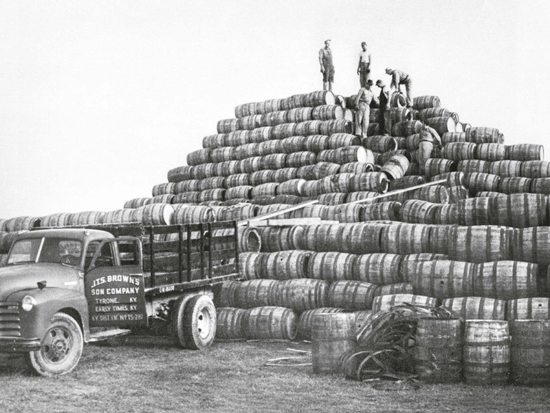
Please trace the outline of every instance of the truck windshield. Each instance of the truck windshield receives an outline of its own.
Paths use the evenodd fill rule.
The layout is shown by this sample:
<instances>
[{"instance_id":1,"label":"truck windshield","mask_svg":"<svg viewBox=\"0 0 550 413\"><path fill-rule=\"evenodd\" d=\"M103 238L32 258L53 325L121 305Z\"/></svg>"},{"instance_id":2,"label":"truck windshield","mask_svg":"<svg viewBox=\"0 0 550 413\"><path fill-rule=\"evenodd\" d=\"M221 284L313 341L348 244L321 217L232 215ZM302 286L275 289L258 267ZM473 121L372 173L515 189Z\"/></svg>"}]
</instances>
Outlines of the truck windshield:
<instances>
[{"instance_id":1,"label":"truck windshield","mask_svg":"<svg viewBox=\"0 0 550 413\"><path fill-rule=\"evenodd\" d=\"M81 264L82 250L82 245L80 241L76 240L57 238L36 238L34 239L26 239L15 242L12 248L7 261L7 265L13 264L35 262L45 262L66 264L77 266Z\"/></svg>"}]
</instances>

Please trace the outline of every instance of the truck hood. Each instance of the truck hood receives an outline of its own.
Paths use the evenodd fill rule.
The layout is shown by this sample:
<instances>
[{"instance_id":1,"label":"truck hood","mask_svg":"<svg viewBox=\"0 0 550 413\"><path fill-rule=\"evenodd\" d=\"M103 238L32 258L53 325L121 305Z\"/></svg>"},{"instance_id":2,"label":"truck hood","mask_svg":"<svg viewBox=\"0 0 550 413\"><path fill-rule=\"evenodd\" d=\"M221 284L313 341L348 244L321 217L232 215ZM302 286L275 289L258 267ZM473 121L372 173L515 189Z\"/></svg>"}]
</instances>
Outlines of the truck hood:
<instances>
[{"instance_id":1,"label":"truck hood","mask_svg":"<svg viewBox=\"0 0 550 413\"><path fill-rule=\"evenodd\" d=\"M35 263L29 264L12 265L0 268L0 301L6 301L13 292L29 289L38 289L37 282L47 281L47 287L53 287L77 290L79 283L79 269L60 264L50 263Z\"/></svg>"}]
</instances>

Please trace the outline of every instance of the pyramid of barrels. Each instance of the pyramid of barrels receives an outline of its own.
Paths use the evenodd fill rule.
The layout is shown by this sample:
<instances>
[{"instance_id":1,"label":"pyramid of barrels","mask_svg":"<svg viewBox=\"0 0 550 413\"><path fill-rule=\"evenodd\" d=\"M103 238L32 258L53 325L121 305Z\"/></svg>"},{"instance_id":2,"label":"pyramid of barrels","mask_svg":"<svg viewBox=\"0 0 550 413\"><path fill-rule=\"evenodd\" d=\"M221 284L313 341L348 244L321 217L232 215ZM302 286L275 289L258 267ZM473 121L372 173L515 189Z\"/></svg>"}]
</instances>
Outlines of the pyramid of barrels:
<instances>
[{"instance_id":1,"label":"pyramid of barrels","mask_svg":"<svg viewBox=\"0 0 550 413\"><path fill-rule=\"evenodd\" d=\"M372 314L402 303L448 308L465 322L466 329L447 328L462 336L425 343L428 350L418 352L418 373L430 379L445 367L431 359L447 348L460 355L461 375L467 382L504 383L511 377L518 383L550 383L550 310L547 275L550 258L550 227L549 222L550 162L544 161L543 146L532 144L504 145L504 136L497 128L473 126L460 121L458 114L442 107L438 96L416 96L412 111L398 94L391 99L392 135L378 135L378 109L372 108L367 138L354 136L354 97L337 96L325 90L282 98L237 105L234 118L219 120L216 133L202 138L202 149L187 154L187 164L168 170L167 181L153 186L151 196L131 199L121 209L105 212L58 213L42 217L17 217L0 221L0 252L5 252L15 233L35 227L137 222L149 225L201 223L230 220L242 221L280 211L307 201L318 202L283 214L276 218L318 218L316 225L260 226L250 232L259 238L244 236L239 245L239 268L244 280L225 283L215 296L218 309L218 339L312 339L315 335L313 320L320 314L354 314L358 330ZM437 129L443 143L422 166L417 163L417 152L423 123ZM435 182L410 191L405 189Z\"/></svg>"}]
</instances>

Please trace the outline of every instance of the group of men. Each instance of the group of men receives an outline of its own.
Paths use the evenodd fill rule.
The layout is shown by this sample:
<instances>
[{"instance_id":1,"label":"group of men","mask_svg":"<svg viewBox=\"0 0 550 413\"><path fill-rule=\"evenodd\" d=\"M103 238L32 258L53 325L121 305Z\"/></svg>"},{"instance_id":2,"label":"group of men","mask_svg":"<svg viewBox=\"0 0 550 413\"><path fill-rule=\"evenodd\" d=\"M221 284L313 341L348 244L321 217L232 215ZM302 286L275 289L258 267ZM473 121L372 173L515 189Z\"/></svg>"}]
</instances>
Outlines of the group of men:
<instances>
[{"instance_id":1,"label":"group of men","mask_svg":"<svg viewBox=\"0 0 550 413\"><path fill-rule=\"evenodd\" d=\"M363 138L367 136L367 130L369 125L370 111L371 106L379 108L378 134L391 135L391 119L390 114L391 98L394 93L401 94L401 85L405 86L407 107L412 109L413 104L412 93L412 78L406 73L397 69L386 68L385 73L391 77L391 83L389 89L380 78L375 84L381 90L377 99L372 90L373 82L370 78L372 59L366 42L362 42L357 71L361 87L355 98L356 117L355 122L355 134ZM319 60L323 77L323 90L331 91L335 72L332 51L330 47L331 40L327 39L325 43L325 47L319 50ZM422 169L425 160L429 158L434 144L441 146L441 139L434 129L424 125L421 134L419 153L419 162Z\"/></svg>"}]
</instances>

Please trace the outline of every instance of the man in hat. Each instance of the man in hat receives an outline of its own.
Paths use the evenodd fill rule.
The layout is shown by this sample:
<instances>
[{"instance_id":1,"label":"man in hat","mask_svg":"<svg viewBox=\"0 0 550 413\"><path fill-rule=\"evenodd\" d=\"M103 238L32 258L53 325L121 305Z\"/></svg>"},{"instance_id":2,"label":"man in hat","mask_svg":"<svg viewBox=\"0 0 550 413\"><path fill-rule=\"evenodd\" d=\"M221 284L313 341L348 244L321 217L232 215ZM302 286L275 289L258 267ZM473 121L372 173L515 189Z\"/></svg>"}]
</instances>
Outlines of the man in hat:
<instances>
[{"instance_id":1,"label":"man in hat","mask_svg":"<svg viewBox=\"0 0 550 413\"><path fill-rule=\"evenodd\" d=\"M391 128L390 105L390 91L388 87L380 79L376 81L376 86L380 88L379 103L379 124L378 128L379 134L387 135L391 135Z\"/></svg>"},{"instance_id":2,"label":"man in hat","mask_svg":"<svg viewBox=\"0 0 550 413\"><path fill-rule=\"evenodd\" d=\"M332 84L334 81L334 71L335 73L333 62L332 52L330 48L330 44L331 40L329 39L325 41L325 47L319 50L319 59L321 70L323 74L323 90L327 90L332 91Z\"/></svg>"},{"instance_id":3,"label":"man in hat","mask_svg":"<svg viewBox=\"0 0 550 413\"><path fill-rule=\"evenodd\" d=\"M392 81L390 87L392 94L395 88L397 92L400 92L400 85L405 85L407 96L407 107L411 109L413 105L412 90L412 81L410 75L400 70L388 68L385 70L388 75L392 76Z\"/></svg>"},{"instance_id":4,"label":"man in hat","mask_svg":"<svg viewBox=\"0 0 550 413\"><path fill-rule=\"evenodd\" d=\"M425 172L425 163L431 156L434 144L442 148L442 142L440 137L437 131L427 125L423 124L422 128L420 132L420 140L417 159L421 172Z\"/></svg>"},{"instance_id":5,"label":"man in hat","mask_svg":"<svg viewBox=\"0 0 550 413\"><path fill-rule=\"evenodd\" d=\"M356 113L356 127L355 134L363 138L367 137L367 132L369 124L370 112L370 105L374 98L374 93L370 90L373 83L370 79L367 82L366 87L360 89L356 97L355 101Z\"/></svg>"},{"instance_id":6,"label":"man in hat","mask_svg":"<svg viewBox=\"0 0 550 413\"><path fill-rule=\"evenodd\" d=\"M366 88L367 82L370 77L370 73L371 57L370 53L367 49L367 45L366 41L361 43L362 50L359 55L359 60L357 72L360 77L360 85L362 88Z\"/></svg>"}]
</instances>

